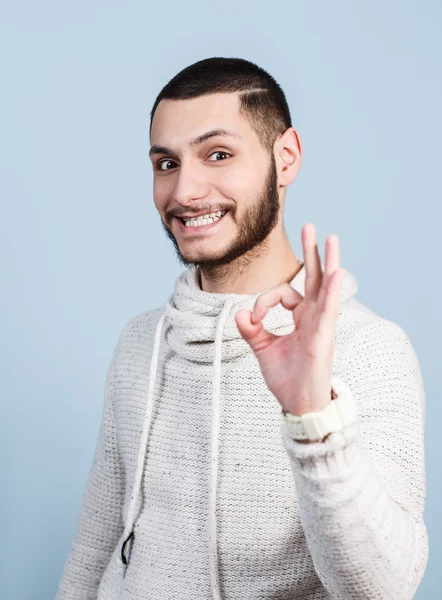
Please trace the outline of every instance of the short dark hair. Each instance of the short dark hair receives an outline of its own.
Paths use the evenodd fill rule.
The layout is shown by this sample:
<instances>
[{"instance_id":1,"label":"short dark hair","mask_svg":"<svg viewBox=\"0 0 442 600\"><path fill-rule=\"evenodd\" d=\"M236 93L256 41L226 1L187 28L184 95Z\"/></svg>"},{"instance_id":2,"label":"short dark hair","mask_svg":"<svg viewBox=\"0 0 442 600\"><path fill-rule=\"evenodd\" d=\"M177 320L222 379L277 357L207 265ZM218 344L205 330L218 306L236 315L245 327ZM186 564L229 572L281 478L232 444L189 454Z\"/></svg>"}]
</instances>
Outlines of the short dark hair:
<instances>
[{"instance_id":1,"label":"short dark hair","mask_svg":"<svg viewBox=\"0 0 442 600\"><path fill-rule=\"evenodd\" d=\"M240 107L240 113L245 116L256 133L262 145L268 152L272 152L274 143L278 136L292 126L290 113L284 92L280 86L270 74L253 62L240 58L213 57L201 60L183 69L166 84L157 97L151 111L149 135L151 135L152 123L157 106L162 99L170 99L174 100L194 98L213 93L239 93Z\"/></svg>"}]
</instances>

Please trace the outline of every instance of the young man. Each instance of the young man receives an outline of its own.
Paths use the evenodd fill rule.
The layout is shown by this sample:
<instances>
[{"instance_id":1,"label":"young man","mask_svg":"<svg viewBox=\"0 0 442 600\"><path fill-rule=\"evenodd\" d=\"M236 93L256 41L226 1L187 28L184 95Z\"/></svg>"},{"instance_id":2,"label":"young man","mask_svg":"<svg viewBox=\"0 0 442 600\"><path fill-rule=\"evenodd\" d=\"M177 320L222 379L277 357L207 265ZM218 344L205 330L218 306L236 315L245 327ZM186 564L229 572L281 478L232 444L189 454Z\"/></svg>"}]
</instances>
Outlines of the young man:
<instances>
[{"instance_id":1,"label":"young man","mask_svg":"<svg viewBox=\"0 0 442 600\"><path fill-rule=\"evenodd\" d=\"M293 126L283 91L270 75L254 64L241 59L213 58L197 62L175 76L160 93L151 112L151 158L154 171L154 201L163 226L185 268L164 307L135 316L124 327L109 368L102 425L75 538L59 585L57 600L190 600L327 599L412 599L425 571L429 545L423 517L425 497L424 433L425 395L419 363L408 336L399 325L384 319L355 299L357 279L339 266L338 237L327 237L323 268L312 223L302 227L303 257L297 257L291 248L282 222L286 188L295 178L301 164L302 144Z\"/></svg>"}]
</instances>

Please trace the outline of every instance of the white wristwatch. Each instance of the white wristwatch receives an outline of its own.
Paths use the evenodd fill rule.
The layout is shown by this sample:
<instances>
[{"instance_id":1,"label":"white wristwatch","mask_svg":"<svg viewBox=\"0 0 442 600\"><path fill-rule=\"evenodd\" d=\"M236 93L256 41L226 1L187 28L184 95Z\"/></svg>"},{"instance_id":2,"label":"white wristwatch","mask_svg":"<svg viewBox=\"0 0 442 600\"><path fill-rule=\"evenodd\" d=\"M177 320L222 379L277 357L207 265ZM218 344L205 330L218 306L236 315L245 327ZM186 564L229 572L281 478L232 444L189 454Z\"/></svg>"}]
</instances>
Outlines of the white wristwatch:
<instances>
[{"instance_id":1,"label":"white wristwatch","mask_svg":"<svg viewBox=\"0 0 442 600\"><path fill-rule=\"evenodd\" d=\"M347 384L336 376L333 376L331 382L332 388L336 397L321 411L305 413L299 416L292 415L283 409L282 413L288 428L290 437L295 440L299 440L320 441L331 432L338 431L357 420L357 408L350 389Z\"/></svg>"}]
</instances>

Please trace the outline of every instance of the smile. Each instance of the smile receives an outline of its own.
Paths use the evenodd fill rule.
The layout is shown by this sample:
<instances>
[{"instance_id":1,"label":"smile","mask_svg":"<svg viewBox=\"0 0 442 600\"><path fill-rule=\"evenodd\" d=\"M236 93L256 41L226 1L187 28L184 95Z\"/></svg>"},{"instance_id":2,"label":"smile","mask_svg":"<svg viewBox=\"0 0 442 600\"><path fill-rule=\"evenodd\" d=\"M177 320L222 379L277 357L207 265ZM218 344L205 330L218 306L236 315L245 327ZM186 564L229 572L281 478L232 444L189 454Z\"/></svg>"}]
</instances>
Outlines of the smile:
<instances>
[{"instance_id":1,"label":"smile","mask_svg":"<svg viewBox=\"0 0 442 600\"><path fill-rule=\"evenodd\" d=\"M176 217L179 224L180 231L190 234L197 233L212 229L218 225L220 221L222 221L225 215L229 211L223 210L193 218L186 218Z\"/></svg>"}]
</instances>

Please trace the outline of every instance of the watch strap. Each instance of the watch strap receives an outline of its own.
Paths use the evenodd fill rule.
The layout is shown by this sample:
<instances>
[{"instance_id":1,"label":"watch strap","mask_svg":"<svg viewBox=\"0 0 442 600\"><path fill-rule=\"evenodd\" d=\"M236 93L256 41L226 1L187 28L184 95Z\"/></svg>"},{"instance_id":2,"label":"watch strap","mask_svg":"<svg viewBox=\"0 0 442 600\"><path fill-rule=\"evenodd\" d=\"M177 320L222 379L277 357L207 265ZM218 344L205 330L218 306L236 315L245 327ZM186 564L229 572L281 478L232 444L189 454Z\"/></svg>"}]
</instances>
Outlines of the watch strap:
<instances>
[{"instance_id":1,"label":"watch strap","mask_svg":"<svg viewBox=\"0 0 442 600\"><path fill-rule=\"evenodd\" d=\"M328 434L341 429L357 420L357 409L351 391L345 382L336 376L333 376L331 383L336 398L332 399L323 410L314 412L305 413L299 416L293 415L283 410L283 415L289 431L290 437L296 440L321 440Z\"/></svg>"}]
</instances>

